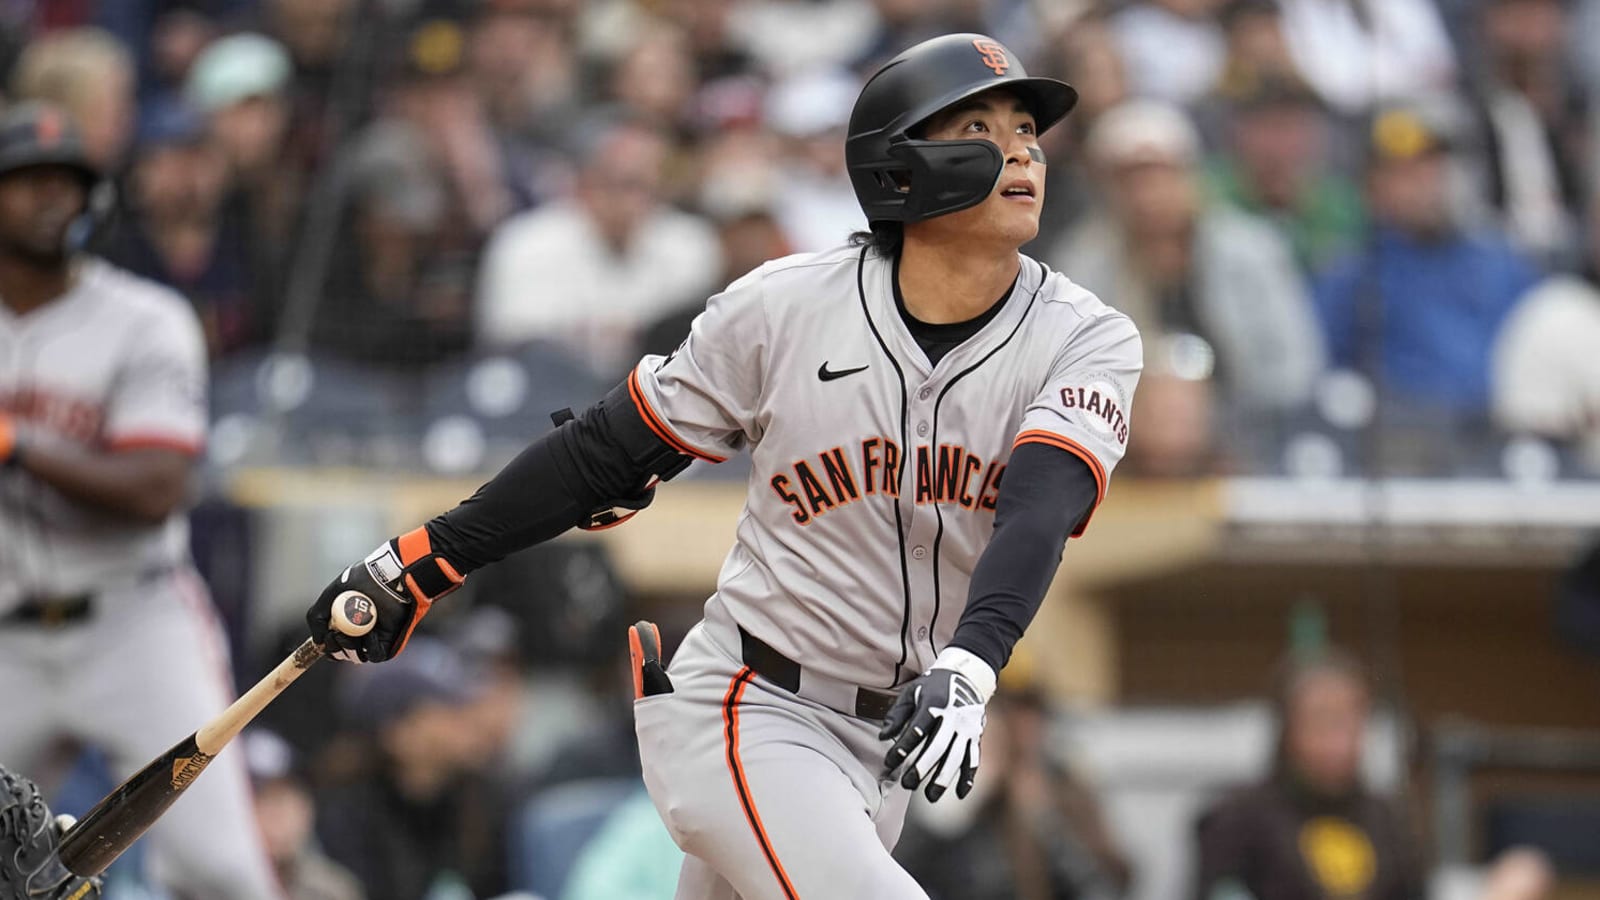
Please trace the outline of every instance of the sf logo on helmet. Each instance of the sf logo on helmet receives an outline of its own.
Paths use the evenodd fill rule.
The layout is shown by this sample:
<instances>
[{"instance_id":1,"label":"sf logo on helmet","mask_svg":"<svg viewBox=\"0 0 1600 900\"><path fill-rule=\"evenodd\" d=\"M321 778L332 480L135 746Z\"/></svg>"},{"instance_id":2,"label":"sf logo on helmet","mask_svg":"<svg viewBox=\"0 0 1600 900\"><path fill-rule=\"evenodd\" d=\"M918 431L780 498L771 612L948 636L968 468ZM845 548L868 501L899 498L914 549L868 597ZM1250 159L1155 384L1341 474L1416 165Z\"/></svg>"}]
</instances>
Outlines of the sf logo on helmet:
<instances>
[{"instance_id":1,"label":"sf logo on helmet","mask_svg":"<svg viewBox=\"0 0 1600 900\"><path fill-rule=\"evenodd\" d=\"M1005 48L995 41L985 38L980 38L973 41L974 46L982 56L984 64L998 75L1003 75L1011 65Z\"/></svg>"}]
</instances>

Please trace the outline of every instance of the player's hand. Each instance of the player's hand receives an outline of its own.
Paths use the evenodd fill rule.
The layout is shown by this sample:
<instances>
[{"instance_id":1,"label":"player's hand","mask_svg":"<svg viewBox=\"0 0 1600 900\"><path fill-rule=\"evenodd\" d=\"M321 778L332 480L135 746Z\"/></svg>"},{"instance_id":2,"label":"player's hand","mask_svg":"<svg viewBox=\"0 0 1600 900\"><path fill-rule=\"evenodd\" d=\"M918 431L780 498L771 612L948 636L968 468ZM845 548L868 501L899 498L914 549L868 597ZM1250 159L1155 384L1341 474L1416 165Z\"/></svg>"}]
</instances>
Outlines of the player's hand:
<instances>
[{"instance_id":1,"label":"player's hand","mask_svg":"<svg viewBox=\"0 0 1600 900\"><path fill-rule=\"evenodd\" d=\"M398 655L433 602L455 590L464 579L447 560L433 552L425 527L417 529L381 545L362 561L352 565L324 589L305 615L313 639L329 650L334 657L349 661L380 662ZM330 629L332 605L339 596L350 590L364 595L373 602L377 622L365 635L355 638Z\"/></svg>"},{"instance_id":2,"label":"player's hand","mask_svg":"<svg viewBox=\"0 0 1600 900\"><path fill-rule=\"evenodd\" d=\"M36 785L28 779L0 768L0 896L22 900L73 900L100 896L101 880L76 876L64 867L58 856L60 838L70 823L70 817L53 818Z\"/></svg>"},{"instance_id":3,"label":"player's hand","mask_svg":"<svg viewBox=\"0 0 1600 900\"><path fill-rule=\"evenodd\" d=\"M979 745L985 721L985 705L995 689L996 674L988 665L970 652L957 648L945 648L929 670L901 690L879 733L880 740L894 740L885 758L885 771L892 773L905 763L901 784L912 791L925 782L928 800L937 801L954 783L958 797L964 798L972 788L979 761Z\"/></svg>"}]
</instances>

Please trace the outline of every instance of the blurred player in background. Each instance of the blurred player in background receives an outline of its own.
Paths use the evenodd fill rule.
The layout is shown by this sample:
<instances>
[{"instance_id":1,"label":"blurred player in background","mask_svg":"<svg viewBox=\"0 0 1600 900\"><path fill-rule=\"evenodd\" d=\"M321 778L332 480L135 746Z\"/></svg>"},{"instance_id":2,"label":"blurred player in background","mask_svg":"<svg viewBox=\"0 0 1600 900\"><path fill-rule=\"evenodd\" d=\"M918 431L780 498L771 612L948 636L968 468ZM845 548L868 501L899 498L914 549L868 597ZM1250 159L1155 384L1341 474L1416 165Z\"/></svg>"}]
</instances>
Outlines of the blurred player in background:
<instances>
[{"instance_id":1,"label":"blurred player in background","mask_svg":"<svg viewBox=\"0 0 1600 900\"><path fill-rule=\"evenodd\" d=\"M7 720L0 732L0 759L24 772L41 773L61 740L97 745L105 750L119 776L126 776L226 705L234 694L221 626L189 557L185 506L206 423L205 346L195 314L178 295L78 251L110 200L75 126L61 108L29 102L0 115L0 535L0 682L8 686ZM223 758L151 831L157 877L188 896L248 900L280 896L256 832L244 770L237 755Z\"/></svg>"}]
</instances>

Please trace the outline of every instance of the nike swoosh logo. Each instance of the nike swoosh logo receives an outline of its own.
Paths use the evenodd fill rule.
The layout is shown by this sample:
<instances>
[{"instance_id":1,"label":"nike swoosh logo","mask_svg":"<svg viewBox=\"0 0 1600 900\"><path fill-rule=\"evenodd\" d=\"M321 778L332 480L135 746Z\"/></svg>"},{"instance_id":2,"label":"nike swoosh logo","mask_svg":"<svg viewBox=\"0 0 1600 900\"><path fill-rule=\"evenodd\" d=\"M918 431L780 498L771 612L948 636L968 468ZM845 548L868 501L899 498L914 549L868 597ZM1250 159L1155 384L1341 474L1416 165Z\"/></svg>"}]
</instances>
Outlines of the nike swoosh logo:
<instances>
[{"instance_id":1,"label":"nike swoosh logo","mask_svg":"<svg viewBox=\"0 0 1600 900\"><path fill-rule=\"evenodd\" d=\"M826 360L819 368L817 374L819 379L824 382L830 381L860 372L865 370L870 367L866 365L854 368L838 370L829 370Z\"/></svg>"}]
</instances>

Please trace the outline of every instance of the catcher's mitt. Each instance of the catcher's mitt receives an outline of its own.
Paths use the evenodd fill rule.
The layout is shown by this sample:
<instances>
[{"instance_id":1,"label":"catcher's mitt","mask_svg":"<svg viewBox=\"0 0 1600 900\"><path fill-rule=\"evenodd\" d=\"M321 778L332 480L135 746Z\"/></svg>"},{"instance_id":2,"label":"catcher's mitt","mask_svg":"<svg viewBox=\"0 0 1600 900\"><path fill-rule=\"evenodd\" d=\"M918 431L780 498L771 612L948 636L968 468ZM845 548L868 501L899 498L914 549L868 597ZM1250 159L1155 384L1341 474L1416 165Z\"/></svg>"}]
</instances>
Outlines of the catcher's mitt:
<instances>
[{"instance_id":1,"label":"catcher's mitt","mask_svg":"<svg viewBox=\"0 0 1600 900\"><path fill-rule=\"evenodd\" d=\"M36 785L28 779L0 767L0 900L82 900L100 896L99 878L85 879L74 875L65 868L57 855L60 831Z\"/></svg>"}]
</instances>

